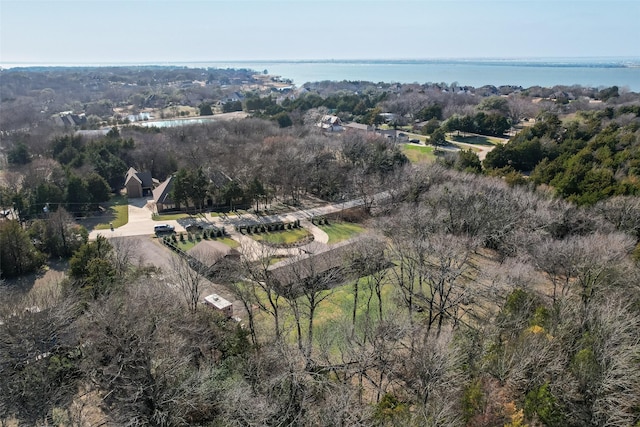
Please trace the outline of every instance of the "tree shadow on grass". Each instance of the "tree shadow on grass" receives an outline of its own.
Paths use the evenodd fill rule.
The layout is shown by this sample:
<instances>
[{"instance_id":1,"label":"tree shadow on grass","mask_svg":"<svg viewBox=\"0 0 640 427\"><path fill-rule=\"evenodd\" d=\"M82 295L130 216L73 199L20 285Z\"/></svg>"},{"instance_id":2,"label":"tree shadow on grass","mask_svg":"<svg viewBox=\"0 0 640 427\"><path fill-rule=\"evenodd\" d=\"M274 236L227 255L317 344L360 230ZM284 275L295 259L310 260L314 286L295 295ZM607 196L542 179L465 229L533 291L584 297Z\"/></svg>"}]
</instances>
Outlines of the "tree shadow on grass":
<instances>
[{"instance_id":1,"label":"tree shadow on grass","mask_svg":"<svg viewBox=\"0 0 640 427\"><path fill-rule=\"evenodd\" d=\"M90 232L96 229L102 229L107 230L110 228L109 224L113 222L116 218L116 212L114 207L110 207L105 211L93 216L85 218L78 219L78 224L83 226Z\"/></svg>"},{"instance_id":2,"label":"tree shadow on grass","mask_svg":"<svg viewBox=\"0 0 640 427\"><path fill-rule=\"evenodd\" d=\"M13 278L4 280L4 286L0 287L0 296L5 292L14 293L25 295L32 291L44 291L54 285L58 284L66 277L65 273L68 269L68 260L50 259L36 272Z\"/></svg>"}]
</instances>

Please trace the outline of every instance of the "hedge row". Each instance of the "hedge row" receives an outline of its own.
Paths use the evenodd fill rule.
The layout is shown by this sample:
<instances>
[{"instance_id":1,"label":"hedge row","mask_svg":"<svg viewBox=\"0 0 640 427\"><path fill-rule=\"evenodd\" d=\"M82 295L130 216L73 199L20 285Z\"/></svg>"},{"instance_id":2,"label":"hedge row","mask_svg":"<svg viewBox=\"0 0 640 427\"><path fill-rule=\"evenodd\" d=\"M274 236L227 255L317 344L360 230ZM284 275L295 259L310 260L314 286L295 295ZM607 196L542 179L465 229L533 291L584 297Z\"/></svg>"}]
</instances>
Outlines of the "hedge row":
<instances>
[{"instance_id":1,"label":"hedge row","mask_svg":"<svg viewBox=\"0 0 640 427\"><path fill-rule=\"evenodd\" d=\"M300 228L300 220L294 220L296 221L286 223L284 222L278 222L258 224L254 225L240 226L235 227L236 231L242 233L246 232L248 234L255 234L267 232L280 231L289 230L297 228Z\"/></svg>"}]
</instances>

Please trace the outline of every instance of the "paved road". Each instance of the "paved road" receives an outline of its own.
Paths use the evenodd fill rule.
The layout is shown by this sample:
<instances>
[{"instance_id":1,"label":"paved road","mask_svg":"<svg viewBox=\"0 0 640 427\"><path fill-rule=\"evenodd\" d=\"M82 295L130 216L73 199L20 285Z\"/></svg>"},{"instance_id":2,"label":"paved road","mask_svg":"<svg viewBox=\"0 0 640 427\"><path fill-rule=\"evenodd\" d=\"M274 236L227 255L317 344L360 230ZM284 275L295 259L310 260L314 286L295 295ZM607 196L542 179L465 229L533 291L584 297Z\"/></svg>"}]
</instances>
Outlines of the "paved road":
<instances>
[{"instance_id":1,"label":"paved road","mask_svg":"<svg viewBox=\"0 0 640 427\"><path fill-rule=\"evenodd\" d=\"M495 148L495 145L488 145L472 144L455 141L451 140L446 141L456 146L460 149L471 149L476 152L480 161L483 161L486 157L487 154Z\"/></svg>"},{"instance_id":2,"label":"paved road","mask_svg":"<svg viewBox=\"0 0 640 427\"><path fill-rule=\"evenodd\" d=\"M284 214L267 216L259 216L251 214L245 214L238 216L233 214L222 217L218 216L213 217L208 214L203 214L197 221L205 222L220 228L224 227L229 233L237 226L258 225L262 223L269 223L279 221L288 222L298 220L309 220L314 217L321 216L364 205L362 198L310 209L296 211ZM108 238L131 236L152 235L154 226L164 223L175 226L175 232L185 232L185 227L193 220L168 220L161 222L153 220L150 205L146 199L131 199L128 207L129 219L128 223L113 230L92 230L89 234L89 240L95 240L98 235L102 235ZM379 201L388 197L388 193L384 192L374 196L374 201ZM324 239L318 232L320 240Z\"/></svg>"},{"instance_id":3,"label":"paved road","mask_svg":"<svg viewBox=\"0 0 640 427\"><path fill-rule=\"evenodd\" d=\"M260 216L246 213L212 217L209 213L198 217L197 222L203 225L208 224L219 228L224 227L229 236L240 244L239 251L249 259L259 259L268 254L274 256L297 256L301 254L314 254L328 250L328 235L320 228L311 223L311 218L321 216L364 205L362 198L329 205L308 209L304 209L284 214L267 216ZM236 227L255 225L279 221L286 222L292 222L300 219L301 225L313 234L314 240L306 245L293 248L277 248L269 247L260 243L248 236L236 231ZM185 227L194 221L193 219L173 220L158 222L152 219L151 203L144 199L131 199L128 207L129 221L126 225L112 230L92 230L89 235L91 241L99 235L118 240L123 237L146 236L153 235L153 226L163 223L169 224L175 227L176 232L186 232ZM156 251L161 248L160 243L153 243L159 247L145 247L142 253L150 253L149 262L158 266L166 265L167 259ZM374 196L374 201L379 201L388 197L388 193L384 192Z\"/></svg>"}]
</instances>

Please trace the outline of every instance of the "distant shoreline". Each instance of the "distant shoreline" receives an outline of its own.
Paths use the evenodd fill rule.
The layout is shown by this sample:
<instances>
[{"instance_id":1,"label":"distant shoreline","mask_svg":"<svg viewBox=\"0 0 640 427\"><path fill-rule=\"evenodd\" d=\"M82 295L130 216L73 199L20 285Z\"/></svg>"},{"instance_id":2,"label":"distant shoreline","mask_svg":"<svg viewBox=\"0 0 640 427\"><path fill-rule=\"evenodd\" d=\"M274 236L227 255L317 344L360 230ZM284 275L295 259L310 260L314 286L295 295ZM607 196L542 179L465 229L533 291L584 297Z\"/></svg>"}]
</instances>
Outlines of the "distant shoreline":
<instances>
[{"instance_id":1,"label":"distant shoreline","mask_svg":"<svg viewBox=\"0 0 640 427\"><path fill-rule=\"evenodd\" d=\"M518 86L526 89L532 87L578 86L596 88L615 86L640 93L640 57L608 57L576 58L469 58L433 59L368 59L291 60L182 62L148 63L104 63L82 64L6 63L11 67L2 70L6 72L23 70L40 71L47 69L125 67L152 68L173 67L200 69L229 69L250 70L256 73L280 77L297 86L310 82L335 81L361 81L408 84L442 83L473 87L494 86Z\"/></svg>"},{"instance_id":2,"label":"distant shoreline","mask_svg":"<svg viewBox=\"0 0 640 427\"><path fill-rule=\"evenodd\" d=\"M408 59L305 59L240 60L182 61L130 62L89 62L85 63L63 62L0 62L0 68L4 69L23 68L53 68L106 67L158 67L185 66L191 68L198 68L214 64L224 65L229 64L242 64L246 65L259 64L391 64L395 65L410 64L464 64L539 67L578 67L611 68L640 68L640 56L636 57L564 57L500 58L454 58Z\"/></svg>"}]
</instances>

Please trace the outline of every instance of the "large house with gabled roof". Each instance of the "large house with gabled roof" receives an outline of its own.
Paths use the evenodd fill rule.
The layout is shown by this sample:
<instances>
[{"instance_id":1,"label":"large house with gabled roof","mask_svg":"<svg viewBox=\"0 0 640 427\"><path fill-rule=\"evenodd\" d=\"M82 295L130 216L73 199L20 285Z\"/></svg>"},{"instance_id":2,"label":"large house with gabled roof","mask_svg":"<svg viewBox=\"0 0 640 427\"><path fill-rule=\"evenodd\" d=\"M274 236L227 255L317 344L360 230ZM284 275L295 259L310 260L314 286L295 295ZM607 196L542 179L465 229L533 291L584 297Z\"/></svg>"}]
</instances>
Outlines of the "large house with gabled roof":
<instances>
[{"instance_id":1,"label":"large house with gabled roof","mask_svg":"<svg viewBox=\"0 0 640 427\"><path fill-rule=\"evenodd\" d=\"M153 197L156 207L157 213L165 210L173 209L176 207L175 203L172 199L171 193L173 188L175 178L172 174L163 182L157 187L153 191Z\"/></svg>"},{"instance_id":2,"label":"large house with gabled roof","mask_svg":"<svg viewBox=\"0 0 640 427\"><path fill-rule=\"evenodd\" d=\"M125 176L125 187L129 198L137 198L149 196L151 195L154 187L154 181L150 171L142 172L138 172L134 167L130 167Z\"/></svg>"}]
</instances>

